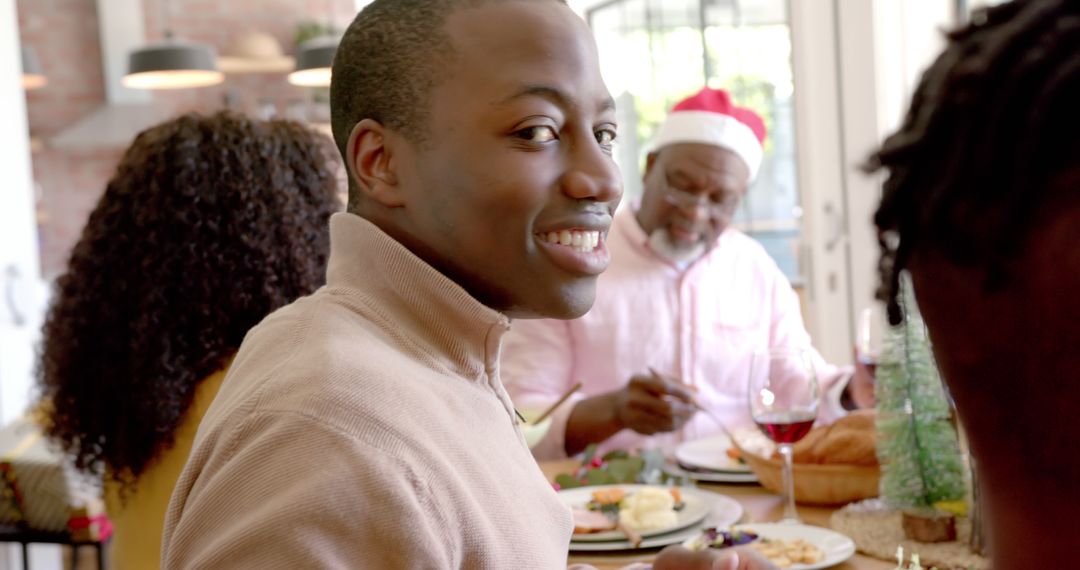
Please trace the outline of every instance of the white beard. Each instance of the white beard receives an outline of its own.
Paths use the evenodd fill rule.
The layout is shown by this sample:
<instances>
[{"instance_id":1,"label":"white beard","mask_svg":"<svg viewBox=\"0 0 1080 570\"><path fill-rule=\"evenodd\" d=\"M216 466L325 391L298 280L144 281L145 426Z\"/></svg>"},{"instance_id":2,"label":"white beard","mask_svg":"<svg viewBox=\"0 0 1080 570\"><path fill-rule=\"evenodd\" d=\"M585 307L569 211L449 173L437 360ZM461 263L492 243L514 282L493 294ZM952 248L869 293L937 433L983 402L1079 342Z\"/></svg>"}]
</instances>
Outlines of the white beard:
<instances>
[{"instance_id":1,"label":"white beard","mask_svg":"<svg viewBox=\"0 0 1080 570\"><path fill-rule=\"evenodd\" d=\"M684 268L698 259L706 253L705 244L699 241L690 246L674 243L670 236L665 228L657 228L650 235L648 243L650 248L657 254L680 267Z\"/></svg>"}]
</instances>

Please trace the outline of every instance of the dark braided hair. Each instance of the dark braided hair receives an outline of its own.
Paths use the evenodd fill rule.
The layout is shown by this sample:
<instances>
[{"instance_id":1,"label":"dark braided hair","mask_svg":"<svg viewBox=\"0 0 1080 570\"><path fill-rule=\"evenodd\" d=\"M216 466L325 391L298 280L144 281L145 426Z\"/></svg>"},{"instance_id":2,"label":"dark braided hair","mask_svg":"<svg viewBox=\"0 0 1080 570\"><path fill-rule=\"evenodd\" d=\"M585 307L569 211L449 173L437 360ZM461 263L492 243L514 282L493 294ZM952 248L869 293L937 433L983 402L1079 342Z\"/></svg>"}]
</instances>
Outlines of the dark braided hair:
<instances>
[{"instance_id":1,"label":"dark braided hair","mask_svg":"<svg viewBox=\"0 0 1080 570\"><path fill-rule=\"evenodd\" d=\"M983 286L988 292L1005 286L1012 277L1008 269L1010 258L1021 251L1037 210L1054 197L1076 198L1079 189L1058 183L1058 178L1080 165L1080 0L1018 0L974 13L971 24L948 35L948 46L922 77L903 125L871 159L867 169L888 169L882 201L875 215L881 249L879 298L887 302L890 321L897 324L902 316L897 300L900 276L915 251L938 250L957 265L981 268L986 276Z\"/></svg>"},{"instance_id":2,"label":"dark braided hair","mask_svg":"<svg viewBox=\"0 0 1080 570\"><path fill-rule=\"evenodd\" d=\"M209 116L185 115L142 132L123 156L71 254L67 270L56 282L56 295L45 324L39 383L48 414L46 432L74 457L77 468L100 474L104 471L128 489L156 456L172 446L175 432L191 404L199 381L224 367L249 329L271 312L322 285L329 246L328 217L341 206L336 193L338 163L330 139L298 123L277 120L264 122L228 112Z\"/></svg>"}]
</instances>

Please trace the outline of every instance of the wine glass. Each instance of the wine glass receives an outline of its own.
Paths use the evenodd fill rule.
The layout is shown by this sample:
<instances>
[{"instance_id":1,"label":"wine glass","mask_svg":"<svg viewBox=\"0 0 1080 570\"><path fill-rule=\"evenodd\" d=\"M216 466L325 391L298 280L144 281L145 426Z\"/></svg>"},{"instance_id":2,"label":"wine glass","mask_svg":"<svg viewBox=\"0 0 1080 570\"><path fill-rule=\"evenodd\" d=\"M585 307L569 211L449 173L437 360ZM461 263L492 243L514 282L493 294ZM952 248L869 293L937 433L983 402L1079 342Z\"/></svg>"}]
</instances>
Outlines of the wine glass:
<instances>
[{"instance_id":1,"label":"wine glass","mask_svg":"<svg viewBox=\"0 0 1080 570\"><path fill-rule=\"evenodd\" d=\"M795 507L792 465L792 444L803 438L810 430L816 417L819 403L819 386L810 351L798 348L773 348L766 351L756 351L751 355L748 396L752 418L762 431L777 444L783 463L783 485L785 497L784 513L781 522L798 524L799 518Z\"/></svg>"},{"instance_id":2,"label":"wine glass","mask_svg":"<svg viewBox=\"0 0 1080 570\"><path fill-rule=\"evenodd\" d=\"M885 328L885 317L881 306L876 305L862 309L856 328L856 361L858 365L865 366L872 378L876 373L876 369L881 349L883 335Z\"/></svg>"}]
</instances>

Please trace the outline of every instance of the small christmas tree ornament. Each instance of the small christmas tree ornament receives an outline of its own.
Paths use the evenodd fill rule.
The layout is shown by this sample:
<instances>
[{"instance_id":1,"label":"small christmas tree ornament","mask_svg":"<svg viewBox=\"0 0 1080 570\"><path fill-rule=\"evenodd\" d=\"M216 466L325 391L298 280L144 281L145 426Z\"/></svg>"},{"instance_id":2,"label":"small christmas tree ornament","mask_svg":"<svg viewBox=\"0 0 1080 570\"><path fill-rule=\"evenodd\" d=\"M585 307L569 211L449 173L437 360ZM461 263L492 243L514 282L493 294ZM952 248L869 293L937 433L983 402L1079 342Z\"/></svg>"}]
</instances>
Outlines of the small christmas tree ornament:
<instances>
[{"instance_id":1,"label":"small christmas tree ornament","mask_svg":"<svg viewBox=\"0 0 1080 570\"><path fill-rule=\"evenodd\" d=\"M900 303L903 310L903 322L886 332L876 377L879 440L877 453L882 466L881 497L889 506L904 511L903 527L908 538L925 542L955 541L955 518L951 513L933 508L937 502L962 500L965 495L964 468L950 405L931 352L928 334L914 299L909 278L906 274L902 277Z\"/></svg>"}]
</instances>

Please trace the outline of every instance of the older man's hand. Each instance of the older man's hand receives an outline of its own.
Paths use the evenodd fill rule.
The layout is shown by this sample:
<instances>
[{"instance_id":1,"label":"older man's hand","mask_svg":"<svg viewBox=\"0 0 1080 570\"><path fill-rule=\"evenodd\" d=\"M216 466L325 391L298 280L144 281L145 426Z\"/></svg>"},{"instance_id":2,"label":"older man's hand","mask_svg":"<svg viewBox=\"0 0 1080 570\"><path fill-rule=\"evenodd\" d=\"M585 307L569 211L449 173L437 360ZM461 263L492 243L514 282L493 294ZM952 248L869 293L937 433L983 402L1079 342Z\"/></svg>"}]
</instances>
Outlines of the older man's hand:
<instances>
[{"instance_id":1,"label":"older man's hand","mask_svg":"<svg viewBox=\"0 0 1080 570\"><path fill-rule=\"evenodd\" d=\"M616 393L615 399L616 415L622 426L646 435L677 430L683 426L696 412L692 394L683 386L669 379L662 378L654 374L633 376L623 389Z\"/></svg>"}]
</instances>

